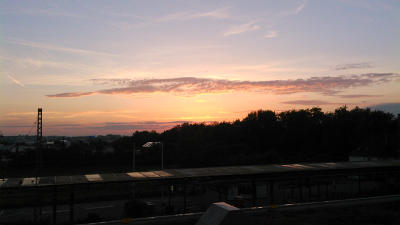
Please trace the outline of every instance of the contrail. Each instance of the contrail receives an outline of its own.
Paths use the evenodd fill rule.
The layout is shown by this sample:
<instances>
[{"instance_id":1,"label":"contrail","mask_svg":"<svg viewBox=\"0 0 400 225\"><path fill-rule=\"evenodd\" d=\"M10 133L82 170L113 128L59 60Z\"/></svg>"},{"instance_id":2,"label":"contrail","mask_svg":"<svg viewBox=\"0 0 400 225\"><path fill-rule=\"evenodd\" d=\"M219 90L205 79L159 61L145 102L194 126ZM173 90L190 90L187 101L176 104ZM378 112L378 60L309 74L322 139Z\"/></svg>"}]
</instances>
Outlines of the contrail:
<instances>
[{"instance_id":1,"label":"contrail","mask_svg":"<svg viewBox=\"0 0 400 225\"><path fill-rule=\"evenodd\" d=\"M21 87L24 87L24 83L23 85L20 81L17 80L13 77L9 75L7 75L9 79L13 81L13 82Z\"/></svg>"}]
</instances>

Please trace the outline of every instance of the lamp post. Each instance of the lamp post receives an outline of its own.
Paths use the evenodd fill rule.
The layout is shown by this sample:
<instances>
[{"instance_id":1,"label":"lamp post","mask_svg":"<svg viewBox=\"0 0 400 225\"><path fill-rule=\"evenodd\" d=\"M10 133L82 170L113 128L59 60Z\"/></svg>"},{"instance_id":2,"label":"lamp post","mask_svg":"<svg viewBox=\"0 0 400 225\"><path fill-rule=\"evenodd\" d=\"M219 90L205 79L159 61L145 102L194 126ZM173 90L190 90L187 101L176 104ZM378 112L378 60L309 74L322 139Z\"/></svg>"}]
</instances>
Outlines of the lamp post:
<instances>
[{"instance_id":1,"label":"lamp post","mask_svg":"<svg viewBox=\"0 0 400 225\"><path fill-rule=\"evenodd\" d=\"M164 168L164 155L163 150L164 152L163 142L148 142L144 144L143 143L142 147L149 148L155 145L160 145L161 147L161 170L165 169Z\"/></svg>"},{"instance_id":2,"label":"lamp post","mask_svg":"<svg viewBox=\"0 0 400 225\"><path fill-rule=\"evenodd\" d=\"M164 150L163 144L164 143L160 142L161 146L161 170L165 169L164 168L164 159L163 148Z\"/></svg>"},{"instance_id":3,"label":"lamp post","mask_svg":"<svg viewBox=\"0 0 400 225\"><path fill-rule=\"evenodd\" d=\"M132 137L132 141L133 145L132 152L132 170L134 173L135 169L135 165L136 161L135 163L136 157L135 142L133 136ZM135 183L133 182L131 183L132 189L132 199L135 199Z\"/></svg>"},{"instance_id":4,"label":"lamp post","mask_svg":"<svg viewBox=\"0 0 400 225\"><path fill-rule=\"evenodd\" d=\"M142 147L149 148L154 146L155 145L161 145L161 170L165 169L164 168L164 156L163 152L164 148L163 146L163 142L148 142L144 144L143 143ZM165 205L164 192L164 183L162 186L161 194L162 204Z\"/></svg>"},{"instance_id":5,"label":"lamp post","mask_svg":"<svg viewBox=\"0 0 400 225\"><path fill-rule=\"evenodd\" d=\"M133 140L133 144L132 157L132 171L135 171L135 165L136 155L135 157L136 153L135 155L136 152L135 147L135 143Z\"/></svg>"}]
</instances>

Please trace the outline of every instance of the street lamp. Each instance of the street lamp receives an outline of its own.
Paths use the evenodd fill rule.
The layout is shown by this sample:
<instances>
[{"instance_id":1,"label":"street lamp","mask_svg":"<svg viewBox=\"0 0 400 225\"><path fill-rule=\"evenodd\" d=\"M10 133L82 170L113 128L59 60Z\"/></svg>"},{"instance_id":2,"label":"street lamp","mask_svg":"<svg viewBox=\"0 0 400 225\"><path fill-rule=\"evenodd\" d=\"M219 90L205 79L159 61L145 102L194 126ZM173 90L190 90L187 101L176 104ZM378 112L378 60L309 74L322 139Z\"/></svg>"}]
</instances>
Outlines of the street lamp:
<instances>
[{"instance_id":1,"label":"street lamp","mask_svg":"<svg viewBox=\"0 0 400 225\"><path fill-rule=\"evenodd\" d=\"M142 147L148 148L152 147L156 145L161 145L161 170L165 169L164 168L164 156L163 151L164 147L163 146L163 142L148 142L144 144L143 143Z\"/></svg>"},{"instance_id":2,"label":"street lamp","mask_svg":"<svg viewBox=\"0 0 400 225\"><path fill-rule=\"evenodd\" d=\"M133 150L132 155L132 171L135 171L135 165L136 161L135 163L136 157L136 152L135 145L135 141L133 141L133 147L132 152Z\"/></svg>"},{"instance_id":3,"label":"street lamp","mask_svg":"<svg viewBox=\"0 0 400 225\"><path fill-rule=\"evenodd\" d=\"M163 142L148 142L144 144L143 143L142 147L148 148L152 147L156 145L161 145L161 170L165 169L164 168L164 158L163 160L164 156L163 151L164 147L163 146ZM161 197L163 204L165 204L164 195L164 185L163 183L161 193Z\"/></svg>"},{"instance_id":4,"label":"street lamp","mask_svg":"<svg viewBox=\"0 0 400 225\"><path fill-rule=\"evenodd\" d=\"M134 173L135 169L135 163L136 157L135 142L133 136L132 137L132 141L133 145L132 152L132 170ZM132 189L132 199L135 199L135 182L133 182L131 183Z\"/></svg>"}]
</instances>

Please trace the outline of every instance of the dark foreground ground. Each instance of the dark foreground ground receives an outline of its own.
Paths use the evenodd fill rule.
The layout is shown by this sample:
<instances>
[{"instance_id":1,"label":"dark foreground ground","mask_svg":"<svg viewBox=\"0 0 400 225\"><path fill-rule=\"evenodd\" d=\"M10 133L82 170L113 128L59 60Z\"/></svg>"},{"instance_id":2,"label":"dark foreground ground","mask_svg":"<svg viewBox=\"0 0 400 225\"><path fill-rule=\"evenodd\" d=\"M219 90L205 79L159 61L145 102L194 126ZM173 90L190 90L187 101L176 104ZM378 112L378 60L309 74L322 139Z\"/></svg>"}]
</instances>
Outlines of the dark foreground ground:
<instances>
[{"instance_id":1,"label":"dark foreground ground","mask_svg":"<svg viewBox=\"0 0 400 225\"><path fill-rule=\"evenodd\" d=\"M400 225L400 202L396 202L394 203L386 203L362 205L358 206L353 206L338 208L332 208L322 207L317 209L313 209L290 211L273 212L257 215L233 215L228 217L226 221L224 221L223 225L240 225L244 224L261 225L379 225Z\"/></svg>"},{"instance_id":2,"label":"dark foreground ground","mask_svg":"<svg viewBox=\"0 0 400 225\"><path fill-rule=\"evenodd\" d=\"M228 215L221 225L310 225L400 225L400 201L395 202L383 203L372 203L348 206L323 206L310 209L302 209L292 208L289 210L277 208L273 208L262 212L252 212L258 210L245 210L246 212L237 214L233 213ZM197 216L173 216L150 218L143 218L124 221L119 220L110 222L93 223L93 224L110 225L130 224L141 225L195 225L201 215L197 214ZM31 224L33 223L16 222L18 223L4 223L10 225L14 225ZM61 222L59 224L67 224L69 223ZM52 224L48 220L46 224Z\"/></svg>"}]
</instances>

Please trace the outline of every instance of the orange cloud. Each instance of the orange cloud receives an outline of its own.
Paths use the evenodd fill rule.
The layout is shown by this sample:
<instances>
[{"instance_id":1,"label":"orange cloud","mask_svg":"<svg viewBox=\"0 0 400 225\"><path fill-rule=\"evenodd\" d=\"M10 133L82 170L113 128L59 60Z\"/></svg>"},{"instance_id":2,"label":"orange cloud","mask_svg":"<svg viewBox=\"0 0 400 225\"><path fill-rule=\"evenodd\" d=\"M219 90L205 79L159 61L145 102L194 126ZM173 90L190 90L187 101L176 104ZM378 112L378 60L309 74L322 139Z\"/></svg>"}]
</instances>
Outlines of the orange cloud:
<instances>
[{"instance_id":1,"label":"orange cloud","mask_svg":"<svg viewBox=\"0 0 400 225\"><path fill-rule=\"evenodd\" d=\"M361 75L339 76L312 77L307 79L283 80L259 81L242 81L219 79L188 77L183 77L164 79L144 79L140 80L122 79L94 79L94 84L111 85L118 86L118 87L89 92L75 92L46 95L49 97L77 97L98 94L123 94L146 93L163 92L184 95L194 95L204 93L214 93L232 91L246 91L269 92L275 94L288 94L306 92L310 92L326 94L333 94L337 93L342 89L364 86L380 83L389 82L400 76L396 73L370 73Z\"/></svg>"}]
</instances>

